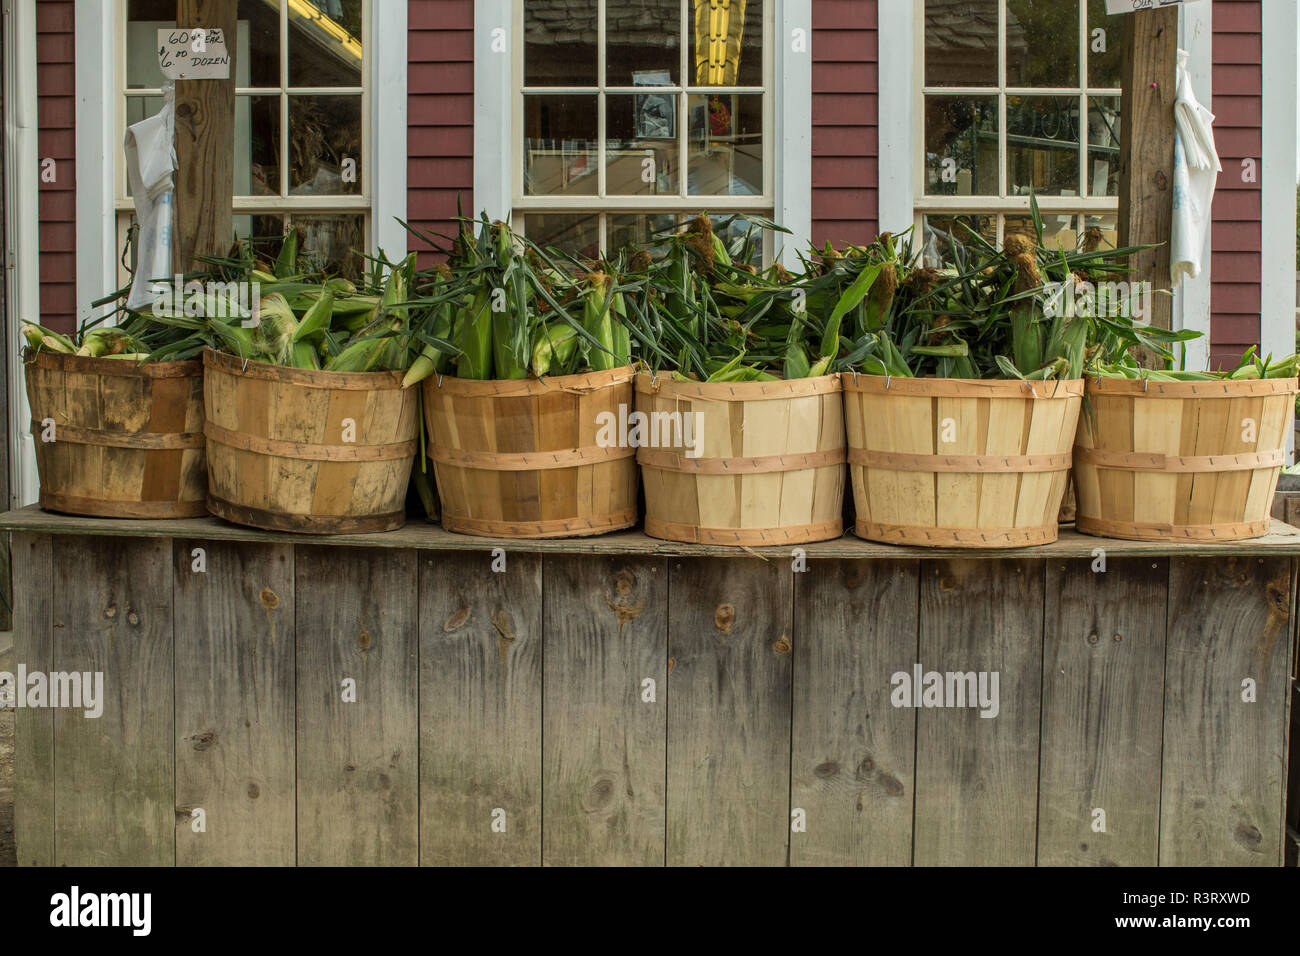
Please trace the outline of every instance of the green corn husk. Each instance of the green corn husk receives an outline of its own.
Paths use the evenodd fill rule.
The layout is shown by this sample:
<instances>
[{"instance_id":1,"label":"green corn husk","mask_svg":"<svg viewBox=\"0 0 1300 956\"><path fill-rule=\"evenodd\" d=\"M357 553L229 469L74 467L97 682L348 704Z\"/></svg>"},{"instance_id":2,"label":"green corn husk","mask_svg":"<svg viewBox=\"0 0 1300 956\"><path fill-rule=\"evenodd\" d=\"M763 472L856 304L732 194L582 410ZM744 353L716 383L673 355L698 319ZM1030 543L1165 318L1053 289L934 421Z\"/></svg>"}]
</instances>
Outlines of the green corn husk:
<instances>
[{"instance_id":1,"label":"green corn husk","mask_svg":"<svg viewBox=\"0 0 1300 956\"><path fill-rule=\"evenodd\" d=\"M382 344L382 340L374 339L354 342L345 347L340 353L330 359L325 366L325 370L340 372L361 372L367 370L377 346Z\"/></svg>"},{"instance_id":2,"label":"green corn husk","mask_svg":"<svg viewBox=\"0 0 1300 956\"><path fill-rule=\"evenodd\" d=\"M582 326L595 339L598 346L589 347L588 362L593 371L601 371L622 367L615 353L616 346L614 329L615 321L609 294L612 278L605 272L594 272L585 276L590 288L585 296Z\"/></svg>"},{"instance_id":3,"label":"green corn husk","mask_svg":"<svg viewBox=\"0 0 1300 956\"><path fill-rule=\"evenodd\" d=\"M320 357L314 345L308 341L301 341L292 343L291 351L292 367L301 369L317 370L321 369Z\"/></svg>"},{"instance_id":4,"label":"green corn husk","mask_svg":"<svg viewBox=\"0 0 1300 956\"><path fill-rule=\"evenodd\" d=\"M462 306L458 311L456 319L456 346L461 350L457 360L457 376L461 378L482 380L492 378L492 318L490 310L491 291L485 282L481 282L478 290L469 304Z\"/></svg>"},{"instance_id":5,"label":"green corn husk","mask_svg":"<svg viewBox=\"0 0 1300 956\"><path fill-rule=\"evenodd\" d=\"M553 368L564 371L577 353L579 339L577 331L570 326L563 324L554 324L543 328L542 333L534 349L532 360L532 371L535 377L540 378L550 373Z\"/></svg>"},{"instance_id":6,"label":"green corn husk","mask_svg":"<svg viewBox=\"0 0 1300 956\"><path fill-rule=\"evenodd\" d=\"M118 354L139 352L138 347L130 335L119 327L99 327L89 331L83 336L81 345L75 353L80 356L101 357Z\"/></svg>"},{"instance_id":7,"label":"green corn husk","mask_svg":"<svg viewBox=\"0 0 1300 956\"><path fill-rule=\"evenodd\" d=\"M273 271L275 278L283 279L295 275L297 268L297 262L300 243L300 234L295 227L284 238L280 252L276 260Z\"/></svg>"},{"instance_id":8,"label":"green corn husk","mask_svg":"<svg viewBox=\"0 0 1300 956\"><path fill-rule=\"evenodd\" d=\"M21 327L22 332L28 343L34 349L69 354L76 354L77 348L69 337L45 328L37 324L24 322Z\"/></svg>"},{"instance_id":9,"label":"green corn husk","mask_svg":"<svg viewBox=\"0 0 1300 956\"><path fill-rule=\"evenodd\" d=\"M327 288L307 310L299 322L293 334L292 339L295 345L319 336L329 325L333 315L334 293Z\"/></svg>"}]
</instances>

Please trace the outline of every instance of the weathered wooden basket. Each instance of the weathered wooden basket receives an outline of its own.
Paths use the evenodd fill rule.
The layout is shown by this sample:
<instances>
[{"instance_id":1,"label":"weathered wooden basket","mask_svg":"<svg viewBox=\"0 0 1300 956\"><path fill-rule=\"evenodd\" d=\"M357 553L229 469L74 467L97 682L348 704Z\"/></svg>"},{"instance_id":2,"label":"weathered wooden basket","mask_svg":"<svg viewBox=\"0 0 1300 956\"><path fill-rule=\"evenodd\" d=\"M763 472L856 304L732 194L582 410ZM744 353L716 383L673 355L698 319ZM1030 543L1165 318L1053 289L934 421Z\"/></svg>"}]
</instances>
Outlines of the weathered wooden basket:
<instances>
[{"instance_id":1,"label":"weathered wooden basket","mask_svg":"<svg viewBox=\"0 0 1300 956\"><path fill-rule=\"evenodd\" d=\"M641 373L637 378L637 410L649 415L647 443L637 451L646 495L646 533L654 537L685 542L744 546L797 544L836 538L843 533L845 437L841 386L837 375L775 382L720 383L681 382Z\"/></svg>"},{"instance_id":2,"label":"weathered wooden basket","mask_svg":"<svg viewBox=\"0 0 1300 956\"><path fill-rule=\"evenodd\" d=\"M899 378L845 374L844 379L850 467L857 515L857 535L885 543L954 548L1007 548L1049 543L1058 537L1058 519L1069 476L1071 454L1084 388L1082 380L1040 382Z\"/></svg>"},{"instance_id":3,"label":"weathered wooden basket","mask_svg":"<svg viewBox=\"0 0 1300 956\"><path fill-rule=\"evenodd\" d=\"M543 379L475 380L433 376L423 382L424 411L442 510L442 526L452 532L512 538L574 537L596 535L631 527L637 521L637 472L633 449L615 442L617 428L604 427L625 419L632 404L631 367Z\"/></svg>"},{"instance_id":4,"label":"weathered wooden basket","mask_svg":"<svg viewBox=\"0 0 1300 956\"><path fill-rule=\"evenodd\" d=\"M418 439L418 394L401 388L402 372L351 373L303 370L245 361L233 355L206 350L204 385L209 482L208 508L212 513L231 522L271 530L317 533L360 533L392 530L405 524L404 503Z\"/></svg>"},{"instance_id":5,"label":"weathered wooden basket","mask_svg":"<svg viewBox=\"0 0 1300 956\"><path fill-rule=\"evenodd\" d=\"M206 515L201 362L195 361L139 364L128 360L82 357L42 351L28 356L26 382L40 483L40 505L46 510L101 517L148 518L180 518Z\"/></svg>"},{"instance_id":6,"label":"weathered wooden basket","mask_svg":"<svg viewBox=\"0 0 1300 956\"><path fill-rule=\"evenodd\" d=\"M1240 540L1268 533L1272 498L1285 457L1285 443L1294 418L1296 379L1192 382L1160 382L1119 379L1088 380L1088 405L1081 421L1074 456L1074 473L1078 503L1077 528L1089 534L1139 540Z\"/></svg>"}]
</instances>

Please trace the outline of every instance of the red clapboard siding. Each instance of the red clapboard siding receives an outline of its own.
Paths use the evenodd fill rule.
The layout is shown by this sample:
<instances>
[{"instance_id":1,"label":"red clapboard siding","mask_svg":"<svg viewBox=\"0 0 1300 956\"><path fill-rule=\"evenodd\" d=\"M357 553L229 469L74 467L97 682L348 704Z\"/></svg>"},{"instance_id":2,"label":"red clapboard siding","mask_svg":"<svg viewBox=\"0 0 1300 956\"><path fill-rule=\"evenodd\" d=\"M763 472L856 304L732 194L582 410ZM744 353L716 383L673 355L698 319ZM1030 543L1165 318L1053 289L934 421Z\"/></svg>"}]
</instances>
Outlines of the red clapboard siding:
<instances>
[{"instance_id":1,"label":"red clapboard siding","mask_svg":"<svg viewBox=\"0 0 1300 956\"><path fill-rule=\"evenodd\" d=\"M812 236L814 243L865 243L874 238L878 224L878 0L812 0L812 154L811 158Z\"/></svg>"},{"instance_id":2,"label":"red clapboard siding","mask_svg":"<svg viewBox=\"0 0 1300 956\"><path fill-rule=\"evenodd\" d=\"M1261 195L1259 191L1262 117L1261 0L1213 0L1213 106L1216 140L1223 166L1212 211L1211 262L1211 365L1235 365L1242 351L1260 342L1261 266ZM1255 159L1255 182L1243 181L1243 159Z\"/></svg>"},{"instance_id":3,"label":"red clapboard siding","mask_svg":"<svg viewBox=\"0 0 1300 956\"><path fill-rule=\"evenodd\" d=\"M38 154L44 171L46 159L53 160L54 182L37 181L39 224L38 235L41 314L41 323L60 331L72 331L76 321L75 125L74 0L38 0L36 7Z\"/></svg>"},{"instance_id":4,"label":"red clapboard siding","mask_svg":"<svg viewBox=\"0 0 1300 956\"><path fill-rule=\"evenodd\" d=\"M458 195L466 215L475 215L473 200L473 157L474 5L472 0L408 0L408 181L407 216L412 225L424 231L446 235L454 232ZM508 211L494 211L492 215L503 215Z\"/></svg>"}]
</instances>

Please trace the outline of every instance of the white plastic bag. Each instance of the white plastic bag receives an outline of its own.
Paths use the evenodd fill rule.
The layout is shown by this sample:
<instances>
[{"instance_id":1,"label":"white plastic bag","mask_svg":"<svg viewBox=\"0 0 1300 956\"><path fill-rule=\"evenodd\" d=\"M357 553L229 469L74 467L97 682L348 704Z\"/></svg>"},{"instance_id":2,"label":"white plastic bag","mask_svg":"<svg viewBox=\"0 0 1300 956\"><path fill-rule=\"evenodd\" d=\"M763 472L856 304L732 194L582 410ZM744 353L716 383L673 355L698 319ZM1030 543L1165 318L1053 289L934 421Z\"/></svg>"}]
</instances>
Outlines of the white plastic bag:
<instances>
[{"instance_id":1,"label":"white plastic bag","mask_svg":"<svg viewBox=\"0 0 1300 956\"><path fill-rule=\"evenodd\" d=\"M164 85L165 102L159 113L129 127L124 143L127 167L139 228L136 250L137 265L127 305L130 309L141 310L150 307L160 294L159 283L164 288L169 284L172 271L175 171L174 126L175 104L174 84L169 82Z\"/></svg>"},{"instance_id":2,"label":"white plastic bag","mask_svg":"<svg viewBox=\"0 0 1300 956\"><path fill-rule=\"evenodd\" d=\"M1210 226L1213 198L1221 165L1217 153L1212 126L1215 117L1196 100L1187 66L1188 53L1179 49L1177 75L1178 86L1174 109L1176 126L1173 185L1173 206L1171 236L1171 278L1176 284L1183 274L1195 279L1201 270L1206 237Z\"/></svg>"}]
</instances>

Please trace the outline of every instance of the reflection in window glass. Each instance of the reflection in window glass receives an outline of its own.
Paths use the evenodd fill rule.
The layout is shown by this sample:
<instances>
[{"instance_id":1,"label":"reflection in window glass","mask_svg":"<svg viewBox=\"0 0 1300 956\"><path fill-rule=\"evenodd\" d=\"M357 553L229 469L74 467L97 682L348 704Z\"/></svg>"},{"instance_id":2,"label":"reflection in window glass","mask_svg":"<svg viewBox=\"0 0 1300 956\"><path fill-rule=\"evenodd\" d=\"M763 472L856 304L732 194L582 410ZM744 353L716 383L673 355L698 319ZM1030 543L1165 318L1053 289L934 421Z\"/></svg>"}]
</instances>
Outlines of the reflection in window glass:
<instances>
[{"instance_id":1,"label":"reflection in window glass","mask_svg":"<svg viewBox=\"0 0 1300 956\"><path fill-rule=\"evenodd\" d=\"M1043 248L1075 251L1078 247L1077 217L1071 213L1062 214L1043 212L1041 216L1043 223ZM1036 232L1032 217L1026 216L1006 216L1004 224L1004 243L1007 236L1018 235L1037 243Z\"/></svg>"},{"instance_id":2,"label":"reflection in window glass","mask_svg":"<svg viewBox=\"0 0 1300 956\"><path fill-rule=\"evenodd\" d=\"M1007 100L1008 145L1007 180L1009 195L1078 195L1079 159L1078 98L1063 96L1009 96Z\"/></svg>"},{"instance_id":3,"label":"reflection in window glass","mask_svg":"<svg viewBox=\"0 0 1300 956\"><path fill-rule=\"evenodd\" d=\"M533 243L545 247L557 247L573 254L591 259L598 258L600 249L599 232L599 215L594 213L531 213L527 216L526 235Z\"/></svg>"},{"instance_id":4,"label":"reflection in window glass","mask_svg":"<svg viewBox=\"0 0 1300 956\"><path fill-rule=\"evenodd\" d=\"M1120 146L1120 119L1121 97L1089 97L1089 112L1088 135L1089 143L1088 182L1089 196L1119 196L1119 174L1121 161Z\"/></svg>"},{"instance_id":5,"label":"reflection in window glass","mask_svg":"<svg viewBox=\"0 0 1300 956\"><path fill-rule=\"evenodd\" d=\"M927 96L925 105L926 193L933 195L997 195L999 190L998 171L998 107L996 97L945 96Z\"/></svg>"},{"instance_id":6,"label":"reflection in window glass","mask_svg":"<svg viewBox=\"0 0 1300 956\"><path fill-rule=\"evenodd\" d=\"M1077 0L1007 0L1006 27L1006 85L1010 87L1045 87L1068 88L1079 86L1079 10Z\"/></svg>"},{"instance_id":7,"label":"reflection in window glass","mask_svg":"<svg viewBox=\"0 0 1300 956\"><path fill-rule=\"evenodd\" d=\"M677 96L649 93L634 95L609 94L606 98L606 192L611 195L660 194L675 195L678 191L676 171L678 164L676 126Z\"/></svg>"},{"instance_id":8,"label":"reflection in window glass","mask_svg":"<svg viewBox=\"0 0 1300 956\"><path fill-rule=\"evenodd\" d=\"M925 0L925 82L927 86L996 86L998 82L998 0Z\"/></svg>"},{"instance_id":9,"label":"reflection in window glass","mask_svg":"<svg viewBox=\"0 0 1300 956\"><path fill-rule=\"evenodd\" d=\"M1087 82L1090 88L1120 89L1122 85L1121 78L1125 32L1123 15L1108 16L1105 12L1105 0L1089 0L1088 7L1088 75Z\"/></svg>"},{"instance_id":10,"label":"reflection in window glass","mask_svg":"<svg viewBox=\"0 0 1300 956\"><path fill-rule=\"evenodd\" d=\"M690 96L689 192L693 195L761 195L763 191L762 97L758 95L726 94L710 94Z\"/></svg>"},{"instance_id":11,"label":"reflection in window glass","mask_svg":"<svg viewBox=\"0 0 1300 956\"><path fill-rule=\"evenodd\" d=\"M277 196L280 191L280 98L276 96L236 96L235 115L234 195L239 196Z\"/></svg>"},{"instance_id":12,"label":"reflection in window glass","mask_svg":"<svg viewBox=\"0 0 1300 956\"><path fill-rule=\"evenodd\" d=\"M596 3L573 3L566 0L524 0L524 86L593 87L597 82L598 9Z\"/></svg>"},{"instance_id":13,"label":"reflection in window glass","mask_svg":"<svg viewBox=\"0 0 1300 956\"><path fill-rule=\"evenodd\" d=\"M965 252L966 258L982 258L985 249L974 236L982 237L990 246L996 247L997 237L997 215L962 214L958 215L927 215L922 218L923 230L923 265L932 268L950 267L956 263L958 250Z\"/></svg>"},{"instance_id":14,"label":"reflection in window glass","mask_svg":"<svg viewBox=\"0 0 1300 956\"><path fill-rule=\"evenodd\" d=\"M599 191L598 164L597 96L591 95L530 95L525 99L524 144L525 192L530 195L597 195Z\"/></svg>"},{"instance_id":15,"label":"reflection in window glass","mask_svg":"<svg viewBox=\"0 0 1300 956\"><path fill-rule=\"evenodd\" d=\"M762 20L762 0L690 0L691 22L691 54L695 74L692 81L699 86L762 86L763 35ZM626 1L610 0L610 9L632 5Z\"/></svg>"},{"instance_id":16,"label":"reflection in window glass","mask_svg":"<svg viewBox=\"0 0 1300 956\"><path fill-rule=\"evenodd\" d=\"M290 3L288 21L289 83L290 87L358 87L362 86L363 0L315 0L311 4Z\"/></svg>"},{"instance_id":17,"label":"reflection in window glass","mask_svg":"<svg viewBox=\"0 0 1300 956\"><path fill-rule=\"evenodd\" d=\"M295 213L291 218L291 226L298 229L301 235L300 254L310 263L328 273L341 275L354 281L362 277L365 262L358 250L365 249L364 216L351 214L308 215Z\"/></svg>"},{"instance_id":18,"label":"reflection in window glass","mask_svg":"<svg viewBox=\"0 0 1300 956\"><path fill-rule=\"evenodd\" d=\"M610 86L676 85L679 81L680 65L681 5L678 0L616 0L607 3L606 44L606 83Z\"/></svg>"},{"instance_id":19,"label":"reflection in window glass","mask_svg":"<svg viewBox=\"0 0 1300 956\"><path fill-rule=\"evenodd\" d=\"M361 97L355 94L335 96L290 96L289 101L290 145L290 195L360 195Z\"/></svg>"}]
</instances>

